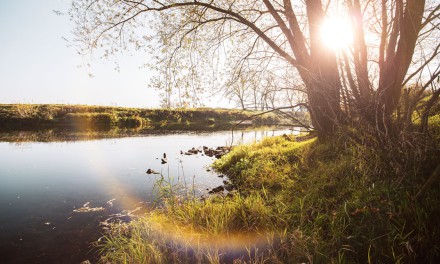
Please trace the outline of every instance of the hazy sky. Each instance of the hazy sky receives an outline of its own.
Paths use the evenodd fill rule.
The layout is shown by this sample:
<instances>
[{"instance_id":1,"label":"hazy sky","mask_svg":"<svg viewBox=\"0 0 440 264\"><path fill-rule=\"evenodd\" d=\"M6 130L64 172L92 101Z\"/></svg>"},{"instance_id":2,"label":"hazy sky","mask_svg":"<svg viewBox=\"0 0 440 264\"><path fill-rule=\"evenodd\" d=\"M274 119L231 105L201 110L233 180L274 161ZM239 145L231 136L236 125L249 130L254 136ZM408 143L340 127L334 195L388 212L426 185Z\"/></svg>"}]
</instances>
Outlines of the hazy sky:
<instances>
[{"instance_id":1,"label":"hazy sky","mask_svg":"<svg viewBox=\"0 0 440 264\"><path fill-rule=\"evenodd\" d=\"M0 103L53 103L130 106L139 107L159 107L158 92L148 87L149 73L147 69L141 67L149 57L142 54L125 55L118 59L120 67L120 72L114 71L115 65L112 61L106 61L98 58L92 59L90 68L81 66L88 62L84 58L77 54L74 47L68 47L69 43L62 39L64 37L70 41L73 37L71 33L73 26L67 15L63 16L56 15L52 10L56 10L66 13L70 4L70 0L41 0L37 1L23 0L0 0ZM93 74L93 78L89 77L89 73Z\"/></svg>"}]
</instances>

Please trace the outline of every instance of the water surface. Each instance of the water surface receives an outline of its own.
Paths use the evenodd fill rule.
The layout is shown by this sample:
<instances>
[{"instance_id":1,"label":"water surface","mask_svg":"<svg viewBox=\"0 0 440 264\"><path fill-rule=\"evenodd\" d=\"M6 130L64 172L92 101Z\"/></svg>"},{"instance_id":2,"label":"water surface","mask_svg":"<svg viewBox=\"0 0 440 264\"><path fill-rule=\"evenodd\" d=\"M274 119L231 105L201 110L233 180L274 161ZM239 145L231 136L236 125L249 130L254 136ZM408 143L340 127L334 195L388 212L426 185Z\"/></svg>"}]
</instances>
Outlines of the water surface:
<instances>
[{"instance_id":1,"label":"water surface","mask_svg":"<svg viewBox=\"0 0 440 264\"><path fill-rule=\"evenodd\" d=\"M200 154L191 156L180 154L192 148L214 147L258 140L265 136L271 136L294 132L286 129L259 131L235 131L233 141L230 131L164 133L130 137L59 142L0 142L0 254L2 263L79 263L85 260L96 261L97 254L90 244L101 236L99 224L113 214L139 209L137 213L145 213L155 200L155 184L160 175L146 175L146 169L153 169L174 183L186 184L188 188L195 186L199 195L206 195L209 189L221 185L224 179L208 168L215 158ZM85 205L89 208L97 208L96 212L76 212ZM160 164L164 152L167 156L167 164Z\"/></svg>"}]
</instances>

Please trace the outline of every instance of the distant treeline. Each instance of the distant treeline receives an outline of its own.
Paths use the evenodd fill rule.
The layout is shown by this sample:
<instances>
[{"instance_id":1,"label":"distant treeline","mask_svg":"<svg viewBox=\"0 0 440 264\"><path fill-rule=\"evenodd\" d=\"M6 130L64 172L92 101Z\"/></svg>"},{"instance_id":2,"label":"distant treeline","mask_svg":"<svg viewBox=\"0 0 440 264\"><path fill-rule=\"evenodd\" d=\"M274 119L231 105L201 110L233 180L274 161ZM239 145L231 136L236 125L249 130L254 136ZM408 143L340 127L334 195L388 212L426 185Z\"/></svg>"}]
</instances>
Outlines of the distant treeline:
<instances>
[{"instance_id":1,"label":"distant treeline","mask_svg":"<svg viewBox=\"0 0 440 264\"><path fill-rule=\"evenodd\" d=\"M274 114L268 114L252 117L259 112L227 109L212 109L208 108L186 109L149 109L117 107L97 106L73 105L43 104L0 104L0 125L5 128L12 127L31 127L59 125L72 126L79 129L84 128L101 128L117 126L117 127L134 128L156 125L162 126L179 124L186 125L194 124L219 125L237 122L244 120L248 123L259 124L279 124L283 121Z\"/></svg>"}]
</instances>

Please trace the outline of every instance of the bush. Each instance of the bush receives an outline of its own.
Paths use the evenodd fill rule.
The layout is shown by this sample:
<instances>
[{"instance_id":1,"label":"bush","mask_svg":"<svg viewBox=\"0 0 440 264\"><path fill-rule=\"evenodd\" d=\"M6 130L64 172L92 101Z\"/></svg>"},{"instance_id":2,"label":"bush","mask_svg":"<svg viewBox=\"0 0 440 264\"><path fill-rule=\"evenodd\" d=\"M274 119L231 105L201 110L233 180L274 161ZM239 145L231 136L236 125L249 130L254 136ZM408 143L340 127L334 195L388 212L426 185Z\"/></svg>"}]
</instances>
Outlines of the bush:
<instances>
[{"instance_id":1,"label":"bush","mask_svg":"<svg viewBox=\"0 0 440 264\"><path fill-rule=\"evenodd\" d=\"M32 118L35 116L37 109L38 108L34 105L28 104L16 104L15 107L14 112L15 112L17 117L20 118Z\"/></svg>"},{"instance_id":2,"label":"bush","mask_svg":"<svg viewBox=\"0 0 440 264\"><path fill-rule=\"evenodd\" d=\"M81 127L109 127L115 124L117 119L115 115L114 114L106 113L69 113L64 116L64 121L68 124Z\"/></svg>"},{"instance_id":3,"label":"bush","mask_svg":"<svg viewBox=\"0 0 440 264\"><path fill-rule=\"evenodd\" d=\"M124 117L119 119L118 124L120 127L137 128L142 127L148 124L150 120L142 118L139 116L131 116L129 117Z\"/></svg>"}]
</instances>

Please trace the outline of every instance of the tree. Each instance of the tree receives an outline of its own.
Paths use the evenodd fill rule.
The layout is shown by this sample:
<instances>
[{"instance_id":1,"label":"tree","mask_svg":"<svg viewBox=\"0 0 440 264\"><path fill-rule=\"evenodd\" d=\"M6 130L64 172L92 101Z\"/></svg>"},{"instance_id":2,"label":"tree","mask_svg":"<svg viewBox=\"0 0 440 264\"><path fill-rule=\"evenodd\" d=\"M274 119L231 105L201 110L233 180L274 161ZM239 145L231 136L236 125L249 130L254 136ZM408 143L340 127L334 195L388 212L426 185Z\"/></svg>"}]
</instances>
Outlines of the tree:
<instances>
[{"instance_id":1,"label":"tree","mask_svg":"<svg viewBox=\"0 0 440 264\"><path fill-rule=\"evenodd\" d=\"M438 86L433 86L440 71L432 66L438 64L439 45L438 41L440 6L436 1L414 0L395 0L367 1L355 0L337 1L307 0L296 2L289 0L278 1L218 0L203 1L167 0L81 0L73 1L70 14L76 25L77 41L82 42L83 52L103 47L105 57L121 47L131 44L138 48L147 47L155 56L151 67L157 70L161 77L156 83L157 87L169 92L176 88L180 95L197 100L199 94L220 87L226 90L225 84L232 83L248 72L261 73L267 77L280 77L274 82L283 85L296 78L286 78L282 72L289 71L298 75L307 98L306 103L315 129L322 135L332 134L342 125L349 122L365 122L383 132L390 130L392 118L398 106L404 86L416 77L425 89L430 86L433 90L432 101L438 101ZM338 51L328 48L322 40L320 30L330 14L345 15L351 20L353 40L350 49Z\"/></svg>"}]
</instances>

